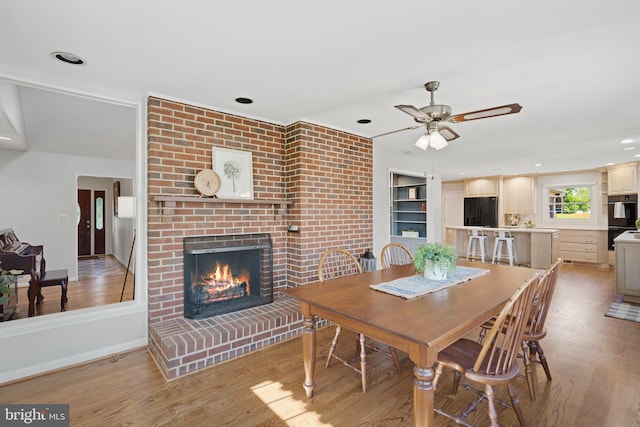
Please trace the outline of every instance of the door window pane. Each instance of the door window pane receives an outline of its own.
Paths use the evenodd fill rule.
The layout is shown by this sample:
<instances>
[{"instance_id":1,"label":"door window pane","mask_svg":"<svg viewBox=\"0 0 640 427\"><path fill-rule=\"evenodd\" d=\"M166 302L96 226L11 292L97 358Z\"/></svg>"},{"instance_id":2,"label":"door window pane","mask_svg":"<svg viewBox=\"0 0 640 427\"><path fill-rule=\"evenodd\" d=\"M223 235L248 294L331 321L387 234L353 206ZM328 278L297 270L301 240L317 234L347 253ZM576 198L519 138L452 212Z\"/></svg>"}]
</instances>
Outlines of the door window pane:
<instances>
[{"instance_id":1,"label":"door window pane","mask_svg":"<svg viewBox=\"0 0 640 427\"><path fill-rule=\"evenodd\" d=\"M104 210L104 201L102 197L95 198L96 223L96 229L101 231L104 227L104 220L103 216Z\"/></svg>"}]
</instances>

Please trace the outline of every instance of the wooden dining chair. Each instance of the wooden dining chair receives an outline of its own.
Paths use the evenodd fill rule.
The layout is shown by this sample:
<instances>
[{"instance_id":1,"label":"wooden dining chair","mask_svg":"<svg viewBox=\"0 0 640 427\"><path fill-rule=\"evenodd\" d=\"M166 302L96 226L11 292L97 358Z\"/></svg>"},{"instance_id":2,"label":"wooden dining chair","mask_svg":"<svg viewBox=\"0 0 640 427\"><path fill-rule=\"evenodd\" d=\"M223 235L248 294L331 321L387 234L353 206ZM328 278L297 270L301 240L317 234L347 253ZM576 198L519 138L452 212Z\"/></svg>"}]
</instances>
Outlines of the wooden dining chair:
<instances>
[{"instance_id":1,"label":"wooden dining chair","mask_svg":"<svg viewBox=\"0 0 640 427\"><path fill-rule=\"evenodd\" d=\"M547 332L545 326L547 316L555 289L558 276L563 260L559 259L547 269L544 275L545 280L538 288L532 309L529 322L525 330L523 338L523 349L526 373L531 399L535 401L535 383L532 371L530 365L530 361L536 361L536 353L538 357L538 361L542 366L549 381L552 379L546 358L539 342L545 337ZM527 345L529 349L529 354L527 354Z\"/></svg>"},{"instance_id":2,"label":"wooden dining chair","mask_svg":"<svg viewBox=\"0 0 640 427\"><path fill-rule=\"evenodd\" d=\"M348 359L341 357L335 353L342 326L336 324L336 330L325 365L328 368L333 357L334 358L360 374L362 382L362 389L365 394L367 390L366 369L366 354L375 351L381 352L392 357L397 370L399 370L399 364L395 348L389 347L386 351L373 343L367 343L363 334L356 331L358 353L360 357L360 366L355 365L355 358ZM361 267L357 259L347 251L339 248L333 248L326 251L321 257L319 262L318 271L319 280L323 281L336 278L363 273Z\"/></svg>"},{"instance_id":3,"label":"wooden dining chair","mask_svg":"<svg viewBox=\"0 0 640 427\"><path fill-rule=\"evenodd\" d=\"M459 424L469 425L465 419L485 397L488 402L488 414L492 425L498 425L495 403L513 408L522 427L526 425L515 387L511 382L518 376L520 369L518 356L538 281L538 277L534 276L522 284L510 299L497 317L483 344L464 338L457 341L440 352L435 366L434 389L437 389L437 383L445 368L453 369L471 381L484 384L484 392L463 383L464 388L477 392L480 396L476 401L469 405L468 409L458 416L451 415L438 408L434 408L435 412L446 417ZM511 405L495 398L493 387L498 385L506 385L511 399ZM460 375L455 375L453 384L454 394L458 389Z\"/></svg>"},{"instance_id":4,"label":"wooden dining chair","mask_svg":"<svg viewBox=\"0 0 640 427\"><path fill-rule=\"evenodd\" d=\"M540 279L536 290L532 307L523 337L523 341L522 346L526 377L530 396L532 400L536 400L535 380L531 366L531 360L541 364L544 370L548 380L552 379L546 358L539 342L546 336L546 330L545 325L547 316L556 285L558 274L563 262L560 257L546 270ZM478 342L482 343L487 330L493 326L494 319L492 319L481 326L480 334ZM537 354L538 360L535 359Z\"/></svg>"},{"instance_id":5,"label":"wooden dining chair","mask_svg":"<svg viewBox=\"0 0 640 427\"><path fill-rule=\"evenodd\" d=\"M400 243L389 243L383 247L381 254L382 266L384 269L389 268L394 265L405 265L413 263L413 255L406 246Z\"/></svg>"}]
</instances>

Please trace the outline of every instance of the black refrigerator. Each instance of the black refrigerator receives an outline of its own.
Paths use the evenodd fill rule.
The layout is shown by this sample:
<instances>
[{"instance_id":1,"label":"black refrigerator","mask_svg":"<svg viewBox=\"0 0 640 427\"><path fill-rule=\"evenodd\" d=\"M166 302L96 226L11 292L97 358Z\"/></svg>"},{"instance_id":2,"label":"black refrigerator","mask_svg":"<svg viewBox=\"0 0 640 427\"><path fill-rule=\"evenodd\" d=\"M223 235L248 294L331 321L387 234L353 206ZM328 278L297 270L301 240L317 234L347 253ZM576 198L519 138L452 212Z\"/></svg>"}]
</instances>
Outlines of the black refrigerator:
<instances>
[{"instance_id":1,"label":"black refrigerator","mask_svg":"<svg viewBox=\"0 0 640 427\"><path fill-rule=\"evenodd\" d=\"M496 228L498 225L498 197L473 197L464 199L464 225L468 226L491 227Z\"/></svg>"}]
</instances>

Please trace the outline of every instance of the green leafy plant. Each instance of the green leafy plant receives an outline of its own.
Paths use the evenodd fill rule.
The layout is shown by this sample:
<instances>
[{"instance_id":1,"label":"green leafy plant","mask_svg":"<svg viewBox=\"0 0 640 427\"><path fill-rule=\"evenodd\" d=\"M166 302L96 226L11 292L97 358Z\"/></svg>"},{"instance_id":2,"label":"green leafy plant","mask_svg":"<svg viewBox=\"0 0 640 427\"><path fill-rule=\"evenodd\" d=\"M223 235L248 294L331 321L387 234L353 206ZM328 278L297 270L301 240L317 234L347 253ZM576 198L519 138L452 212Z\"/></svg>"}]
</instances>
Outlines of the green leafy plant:
<instances>
[{"instance_id":1,"label":"green leafy plant","mask_svg":"<svg viewBox=\"0 0 640 427\"><path fill-rule=\"evenodd\" d=\"M428 265L435 265L439 266L441 270L446 270L451 275L455 273L455 271L457 256L455 250L455 246L448 245L440 243L426 243L417 248L414 253L414 265L417 271L422 273L427 268L432 268Z\"/></svg>"},{"instance_id":2,"label":"green leafy plant","mask_svg":"<svg viewBox=\"0 0 640 427\"><path fill-rule=\"evenodd\" d=\"M640 218L638 218L637 220L636 218L635 225L638 231L639 229L640 231Z\"/></svg>"},{"instance_id":3,"label":"green leafy plant","mask_svg":"<svg viewBox=\"0 0 640 427\"><path fill-rule=\"evenodd\" d=\"M3 305L7 303L9 299L9 295L12 291L11 287L16 283L17 279L16 273L19 274L20 272L14 270L6 271L0 268L0 305Z\"/></svg>"}]
</instances>

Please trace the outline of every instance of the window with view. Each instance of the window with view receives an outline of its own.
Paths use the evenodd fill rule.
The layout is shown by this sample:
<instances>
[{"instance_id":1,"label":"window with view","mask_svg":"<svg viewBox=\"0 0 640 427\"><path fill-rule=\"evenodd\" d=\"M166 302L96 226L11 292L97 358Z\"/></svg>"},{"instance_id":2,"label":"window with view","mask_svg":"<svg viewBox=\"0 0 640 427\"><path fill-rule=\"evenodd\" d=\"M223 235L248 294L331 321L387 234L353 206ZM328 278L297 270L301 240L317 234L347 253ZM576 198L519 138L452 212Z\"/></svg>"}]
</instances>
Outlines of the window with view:
<instances>
[{"instance_id":1,"label":"window with view","mask_svg":"<svg viewBox=\"0 0 640 427\"><path fill-rule=\"evenodd\" d=\"M548 208L549 218L553 220L571 219L576 220L591 219L591 201L592 197L591 192L592 188L588 186L577 187L564 186L558 187L548 188Z\"/></svg>"}]
</instances>

